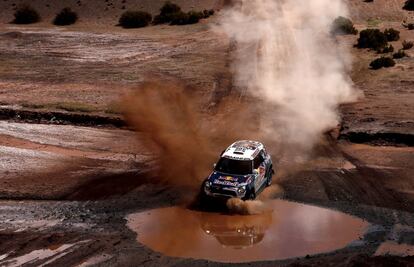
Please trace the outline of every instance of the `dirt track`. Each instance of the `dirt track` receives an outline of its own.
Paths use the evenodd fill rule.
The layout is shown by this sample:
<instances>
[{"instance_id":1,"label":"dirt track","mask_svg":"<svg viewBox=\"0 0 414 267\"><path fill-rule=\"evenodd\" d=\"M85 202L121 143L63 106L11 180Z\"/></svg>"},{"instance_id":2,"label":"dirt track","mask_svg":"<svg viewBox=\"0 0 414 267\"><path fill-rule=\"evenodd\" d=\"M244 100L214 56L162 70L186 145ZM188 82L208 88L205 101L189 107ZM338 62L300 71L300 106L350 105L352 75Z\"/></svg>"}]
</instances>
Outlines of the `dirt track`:
<instances>
[{"instance_id":1,"label":"dirt track","mask_svg":"<svg viewBox=\"0 0 414 267\"><path fill-rule=\"evenodd\" d=\"M102 25L87 17L88 9L105 9L105 5L96 7L94 3L84 9L80 23L65 29L52 28L47 21L31 26L0 25L0 61L0 118L0 258L0 265L18 265L26 261L28 266L48 265L53 266L97 265L106 266L224 266L224 264L199 260L167 257L136 242L136 233L129 229L125 218L130 214L157 208L188 204L197 195L195 190L161 184L153 174L156 158L143 145L145 137L127 129L119 113L118 99L135 88L147 74L165 75L164 79L177 78L191 85L206 102L200 103L200 110L215 105L220 96L234 93L229 72L229 47L227 41L209 29L208 23L214 23L214 17L197 25L180 27L159 26L127 31L114 26L122 7L118 2L110 11L110 23ZM368 266L382 264L388 266L413 266L414 257L382 256L381 245L392 243L398 247L394 254L401 251L400 245L414 247L414 181L413 116L413 57L400 60L394 69L374 71L368 69L368 62L377 55L372 52L353 49L354 67L352 78L355 84L366 95L361 101L341 107L343 122L339 141L334 138L315 150L309 163L293 162L283 155L272 155L281 162L275 181L284 189L284 199L330 208L364 219L372 225L361 239L341 250L276 262L256 262L239 266L274 266L280 265L303 266ZM390 3L380 0L371 4L351 0L351 12L360 30L368 26L372 13L381 18L379 28L393 26L400 30L404 39L413 40L413 34L400 26L401 12L398 8L403 1L392 1L390 10L382 8ZM60 6L47 7L39 0L42 12L49 18ZM347 36L337 39L344 45L353 46L357 36ZM0 5L7 14L1 18L9 21L12 8L7 1ZM149 5L151 1L145 1L144 9L158 9ZM377 146L355 144L347 141L372 144Z\"/></svg>"},{"instance_id":2,"label":"dirt track","mask_svg":"<svg viewBox=\"0 0 414 267\"><path fill-rule=\"evenodd\" d=\"M34 249L59 248L64 249L63 255L56 250L49 256L32 264L39 264L50 260L51 265L67 266L95 260L102 261L102 265L133 265L156 266L160 264L168 266L179 264L183 266L197 264L192 260L176 259L162 256L138 244L135 240L135 235L126 225L125 216L131 213L153 208L187 203L193 194L185 188L159 185L142 171L152 167L146 163L151 156L143 151L138 142L134 147L130 147L131 139L137 137L134 132L65 126L28 125L2 122L1 127L2 171L2 198L56 199L95 200L85 202L71 201L2 201L1 218L1 240L0 253L8 261L28 253ZM412 148L375 147L343 143L336 149L323 153L305 166L296 166L303 171L284 172L283 163L277 181L284 189L285 199L319 205L342 211L363 218L375 226L364 238L365 245L304 259L298 259L298 262L314 264L329 259L333 264L343 258L356 260L364 255L372 255L385 240L393 240L413 245L414 228L414 206L412 174L413 152ZM45 176L42 167L59 166L63 161L62 171L50 172ZM24 169L30 170L30 188L24 175ZM409 258L396 258L391 261L411 262ZM257 267L276 264L257 262ZM197 260L198 265L214 264ZM93 140L85 142L87 136L94 136ZM8 166L22 166L14 171ZM66 249L62 244L76 244ZM288 264L296 261L283 261L279 264ZM117 142L107 142L113 138L118 138ZM54 139L58 131L60 138ZM72 168L69 172L64 168Z\"/></svg>"}]
</instances>

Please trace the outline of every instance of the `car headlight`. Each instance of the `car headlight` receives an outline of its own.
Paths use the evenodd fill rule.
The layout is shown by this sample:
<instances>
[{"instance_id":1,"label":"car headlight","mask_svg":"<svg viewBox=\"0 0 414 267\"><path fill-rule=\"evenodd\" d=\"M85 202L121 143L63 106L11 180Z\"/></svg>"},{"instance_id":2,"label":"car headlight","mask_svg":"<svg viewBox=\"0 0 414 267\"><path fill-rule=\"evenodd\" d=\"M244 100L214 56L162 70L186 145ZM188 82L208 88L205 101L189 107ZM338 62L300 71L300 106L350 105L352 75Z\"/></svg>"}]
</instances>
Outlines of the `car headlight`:
<instances>
[{"instance_id":1,"label":"car headlight","mask_svg":"<svg viewBox=\"0 0 414 267\"><path fill-rule=\"evenodd\" d=\"M243 194L247 191L246 190L245 186L241 186L243 187L239 187L237 191L239 194Z\"/></svg>"},{"instance_id":2,"label":"car headlight","mask_svg":"<svg viewBox=\"0 0 414 267\"><path fill-rule=\"evenodd\" d=\"M205 184L205 188L208 189L211 187L211 182L209 181L208 180Z\"/></svg>"}]
</instances>

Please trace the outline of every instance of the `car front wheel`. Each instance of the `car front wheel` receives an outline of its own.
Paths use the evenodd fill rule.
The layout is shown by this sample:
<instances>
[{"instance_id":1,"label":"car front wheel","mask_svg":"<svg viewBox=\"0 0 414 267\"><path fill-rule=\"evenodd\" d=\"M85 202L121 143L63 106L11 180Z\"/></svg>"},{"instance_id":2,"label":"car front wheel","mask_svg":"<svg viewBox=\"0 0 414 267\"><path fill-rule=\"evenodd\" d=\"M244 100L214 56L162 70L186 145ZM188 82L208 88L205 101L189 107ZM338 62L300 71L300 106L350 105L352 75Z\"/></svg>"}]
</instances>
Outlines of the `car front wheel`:
<instances>
[{"instance_id":1,"label":"car front wheel","mask_svg":"<svg viewBox=\"0 0 414 267\"><path fill-rule=\"evenodd\" d=\"M244 199L245 200L254 200L256 197L255 190L253 187L249 190L248 191Z\"/></svg>"}]
</instances>

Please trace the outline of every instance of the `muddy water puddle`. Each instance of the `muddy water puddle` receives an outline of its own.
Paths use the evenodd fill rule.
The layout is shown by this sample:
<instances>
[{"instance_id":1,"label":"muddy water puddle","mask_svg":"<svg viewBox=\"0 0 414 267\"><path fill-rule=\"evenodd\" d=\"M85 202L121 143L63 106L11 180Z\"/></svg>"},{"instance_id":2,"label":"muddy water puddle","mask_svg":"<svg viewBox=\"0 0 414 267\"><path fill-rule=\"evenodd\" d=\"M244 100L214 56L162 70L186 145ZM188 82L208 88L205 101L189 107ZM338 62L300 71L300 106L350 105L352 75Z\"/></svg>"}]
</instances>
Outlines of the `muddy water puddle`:
<instances>
[{"instance_id":1,"label":"muddy water puddle","mask_svg":"<svg viewBox=\"0 0 414 267\"><path fill-rule=\"evenodd\" d=\"M274 200L269 203L272 211L258 215L240 216L194 211L179 207L162 208L134 214L128 215L128 226L137 233L137 238L139 242L158 252L169 256L212 260L222 262L242 262L283 259L309 255L341 249L362 236L369 224L361 219L339 212L322 208L280 200Z\"/></svg>"}]
</instances>

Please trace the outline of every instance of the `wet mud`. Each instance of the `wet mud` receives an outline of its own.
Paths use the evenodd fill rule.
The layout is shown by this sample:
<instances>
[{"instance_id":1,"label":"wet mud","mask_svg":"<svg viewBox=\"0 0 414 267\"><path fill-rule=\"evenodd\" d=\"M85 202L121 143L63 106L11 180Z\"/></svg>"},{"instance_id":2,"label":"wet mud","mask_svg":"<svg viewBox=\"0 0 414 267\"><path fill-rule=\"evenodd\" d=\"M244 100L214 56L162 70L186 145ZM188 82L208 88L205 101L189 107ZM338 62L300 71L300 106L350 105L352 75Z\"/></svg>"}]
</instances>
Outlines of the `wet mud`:
<instances>
[{"instance_id":1,"label":"wet mud","mask_svg":"<svg viewBox=\"0 0 414 267\"><path fill-rule=\"evenodd\" d=\"M174 258L164 247L154 248L165 241L181 242L168 224L148 225L146 219L185 220L182 239L214 251L226 251L233 257L240 257L238 266L413 266L414 224L414 184L412 139L414 110L412 85L413 51L407 51L410 57L400 60L395 68L373 71L368 68L369 62L376 56L375 52L353 49L354 63L351 80L366 94L361 101L341 107L342 127L339 131L339 146L335 141L321 154L315 153L302 165L276 150L271 152L282 166L274 180L283 190L283 199L318 206L294 205L284 217L276 212L247 216L229 215L182 209L176 206L186 204L197 192L160 183L153 176L154 159L144 145L135 145L133 140L141 140L142 136L124 129L125 123L110 107L124 93L142 82L146 73L176 77L191 84L203 101L197 106L210 112L224 97L234 93L240 99L233 85L229 69L229 55L232 49L228 42L210 31L206 23L181 27L158 26L128 31L115 27L117 17L122 11L120 5L115 13L108 11L100 20L114 20L111 25L97 25L95 19L90 23L87 13L101 16L106 4L90 1L79 10L81 17L79 24L60 30L50 26L48 16L53 17L62 6L56 4L50 9L43 3L32 2L46 18L42 23L28 26L1 25L0 47L3 51L0 56L4 66L0 67L1 81L0 117L2 121L0 128L0 265L51 266L229 266L224 252L208 256L208 250L185 256L182 251L189 248L189 242L177 247ZM401 31L401 39L412 40L412 33L401 26L402 3L349 1L358 31L368 27L367 20L375 14L383 18L379 28L393 27ZM339 210L339 218L361 218L369 226L342 237L336 217ZM304 245L325 239L326 243L313 247L299 247L297 255L290 244L279 245L273 255L267 246L296 234ZM64 103L87 104L92 112L65 112L50 104ZM151 227L154 232L162 232L153 248L144 242L141 227ZM3 1L5 23L12 19L13 7L9 1ZM337 42L352 47L358 36L340 36ZM265 248L255 259L240 253ZM143 224L133 226L125 218L141 217ZM159 6L148 0L143 8L156 12ZM282 230L288 223L304 231ZM317 219L309 210L323 211ZM326 232L317 231L323 229L325 220L330 223ZM337 240L332 240L328 234L342 238ZM40 124L7 123L11 121ZM354 145L348 141L371 145ZM92 127L76 127L65 124ZM211 257L214 261L202 260ZM186 2L186 8L193 8Z\"/></svg>"},{"instance_id":2,"label":"wet mud","mask_svg":"<svg viewBox=\"0 0 414 267\"><path fill-rule=\"evenodd\" d=\"M278 200L271 201L273 212L249 216L229 215L223 210L214 213L180 208L188 205L196 194L191 188L167 185L156 179L151 171L152 159L145 146L132 142L143 139L133 132L116 129L97 129L88 127L2 123L0 139L2 183L0 213L0 262L12 266L16 262L35 257L30 264L37 265L50 261L49 265L70 266L97 261L98 266L140 265L145 266L223 266L232 261L261 267L296 264L316 267L328 261L336 266L351 266L355 263L389 263L406 265L411 262L411 247L414 243L414 217L411 203L414 190L411 180L412 147L375 147L364 145L341 144L322 151L300 168L285 159L280 161L279 171L273 179L283 191L282 195L270 195L317 206L318 207ZM68 159L81 164L81 169L58 169L49 176L40 175L22 176L25 171L53 166ZM62 248L69 244L77 244L61 251L49 248ZM177 249L169 252L167 245ZM76 243L86 240L94 240L86 243Z\"/></svg>"},{"instance_id":3,"label":"wet mud","mask_svg":"<svg viewBox=\"0 0 414 267\"><path fill-rule=\"evenodd\" d=\"M128 227L137 232L138 241L156 251L170 256L210 260L224 262L245 262L269 260L277 260L327 252L340 249L361 238L369 225L367 221L332 210L280 200L275 200L264 203L269 206L270 211L266 211L261 214L251 215L230 215L207 212L197 212L178 207L162 208L129 215L128 220Z\"/></svg>"}]
</instances>

